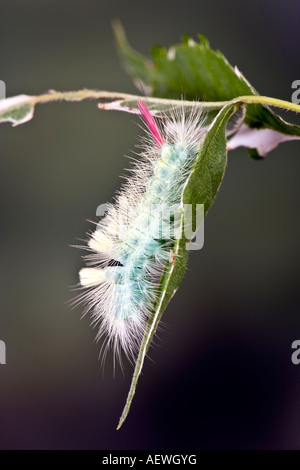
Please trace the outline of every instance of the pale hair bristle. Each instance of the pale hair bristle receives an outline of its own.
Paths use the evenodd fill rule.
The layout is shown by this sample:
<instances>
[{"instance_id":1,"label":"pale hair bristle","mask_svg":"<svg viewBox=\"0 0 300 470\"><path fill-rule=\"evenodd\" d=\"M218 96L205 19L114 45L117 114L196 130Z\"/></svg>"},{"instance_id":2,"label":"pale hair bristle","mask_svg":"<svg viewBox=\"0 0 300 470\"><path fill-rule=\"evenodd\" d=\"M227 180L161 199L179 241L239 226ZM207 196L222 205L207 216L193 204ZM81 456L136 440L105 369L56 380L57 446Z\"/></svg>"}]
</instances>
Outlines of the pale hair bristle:
<instances>
[{"instance_id":1,"label":"pale hair bristle","mask_svg":"<svg viewBox=\"0 0 300 470\"><path fill-rule=\"evenodd\" d=\"M89 287L98 285L105 281L105 274L103 270L104 269L96 268L84 268L79 271L80 282L83 287Z\"/></svg>"},{"instance_id":2,"label":"pale hair bristle","mask_svg":"<svg viewBox=\"0 0 300 470\"><path fill-rule=\"evenodd\" d=\"M96 230L93 234L91 238L88 243L89 246L93 251L101 253L109 253L112 247L113 243L111 239L107 237L104 233L99 230Z\"/></svg>"}]
</instances>

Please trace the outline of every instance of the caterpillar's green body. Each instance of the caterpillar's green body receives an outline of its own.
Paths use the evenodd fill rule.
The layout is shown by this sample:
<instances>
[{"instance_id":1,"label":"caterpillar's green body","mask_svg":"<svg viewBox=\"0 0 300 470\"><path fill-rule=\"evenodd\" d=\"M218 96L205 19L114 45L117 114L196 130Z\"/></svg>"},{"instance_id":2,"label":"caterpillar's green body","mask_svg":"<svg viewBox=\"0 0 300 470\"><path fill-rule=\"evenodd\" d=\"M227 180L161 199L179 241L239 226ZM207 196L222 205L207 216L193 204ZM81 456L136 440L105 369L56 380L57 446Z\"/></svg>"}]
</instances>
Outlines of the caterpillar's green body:
<instances>
[{"instance_id":1,"label":"caterpillar's green body","mask_svg":"<svg viewBox=\"0 0 300 470\"><path fill-rule=\"evenodd\" d=\"M199 129L199 114L187 118L182 114L166 122L160 130L147 108L141 103L141 112L149 128L151 140L146 143L142 161L133 169L133 176L127 180L114 205L111 205L106 216L99 224L89 241L89 246L93 253L89 258L95 266L82 269L80 273L81 284L89 289L85 296L88 300L89 308L93 308L94 321L100 321L99 337L107 332L107 342L114 342L117 353L120 345L129 356L133 355L143 335L147 318L151 312L161 272L165 263L172 255L172 246L176 230L176 217L183 209L181 198L184 185L195 160L203 134Z\"/></svg>"}]
</instances>

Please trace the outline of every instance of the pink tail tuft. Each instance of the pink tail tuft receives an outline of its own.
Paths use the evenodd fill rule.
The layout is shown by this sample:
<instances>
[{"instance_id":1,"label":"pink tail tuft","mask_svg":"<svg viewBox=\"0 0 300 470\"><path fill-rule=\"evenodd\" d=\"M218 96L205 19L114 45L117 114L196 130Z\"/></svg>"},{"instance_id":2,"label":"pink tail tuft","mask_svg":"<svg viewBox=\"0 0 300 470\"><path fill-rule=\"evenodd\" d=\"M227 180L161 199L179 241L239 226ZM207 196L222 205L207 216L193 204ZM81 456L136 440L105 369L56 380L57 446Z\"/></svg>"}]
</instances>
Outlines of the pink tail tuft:
<instances>
[{"instance_id":1,"label":"pink tail tuft","mask_svg":"<svg viewBox=\"0 0 300 470\"><path fill-rule=\"evenodd\" d=\"M138 104L139 108L142 116L146 123L153 137L153 138L159 147L163 146L165 142L163 137L155 120L151 114L145 103L139 99Z\"/></svg>"}]
</instances>

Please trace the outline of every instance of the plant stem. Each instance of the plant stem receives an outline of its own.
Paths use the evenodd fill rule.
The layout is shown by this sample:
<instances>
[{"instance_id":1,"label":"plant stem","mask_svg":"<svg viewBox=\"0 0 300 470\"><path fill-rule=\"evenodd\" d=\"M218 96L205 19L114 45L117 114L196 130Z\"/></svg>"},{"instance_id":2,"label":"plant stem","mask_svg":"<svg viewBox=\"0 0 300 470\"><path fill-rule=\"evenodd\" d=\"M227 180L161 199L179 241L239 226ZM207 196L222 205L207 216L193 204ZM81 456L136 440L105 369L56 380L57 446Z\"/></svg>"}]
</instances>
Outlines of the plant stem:
<instances>
[{"instance_id":1,"label":"plant stem","mask_svg":"<svg viewBox=\"0 0 300 470\"><path fill-rule=\"evenodd\" d=\"M54 91L50 93L34 97L32 97L32 103L35 104L61 100L74 101L80 101L84 99L94 99L131 100L135 101L139 99L154 104L163 104L172 106L180 104L182 106L191 106L194 102L182 100L173 100L160 98L139 96L123 93L83 89L83 90L67 92L58 92ZM296 112L300 112L300 105L280 99L258 95L245 95L233 99L232 102L241 102L247 104L264 104L291 110ZM219 109L229 103L229 101L220 101L216 102L198 102L202 107L212 109L212 108Z\"/></svg>"},{"instance_id":2,"label":"plant stem","mask_svg":"<svg viewBox=\"0 0 300 470\"><path fill-rule=\"evenodd\" d=\"M99 100L99 107L103 109L115 109L133 112L138 112L138 108L137 101L141 100L150 105L157 106L158 110L164 110L176 106L193 107L198 106L203 109L210 110L218 110L230 103L260 104L278 107L296 112L300 112L300 105L290 102L270 97L255 95L250 95L237 97L230 101L202 102L159 98L155 97L147 97L116 92L103 91L87 89L81 89L83 90L62 92L52 90L48 93L37 96L22 96L0 100L0 122L5 121L8 114L17 110L21 107L28 105L33 109L38 104L59 101L80 101L86 99L92 99ZM13 101L18 98L21 100Z\"/></svg>"},{"instance_id":3,"label":"plant stem","mask_svg":"<svg viewBox=\"0 0 300 470\"><path fill-rule=\"evenodd\" d=\"M42 103L47 103L53 101L59 101L63 100L70 101L80 101L86 99L94 99L129 100L136 101L139 99L154 104L161 104L175 106L179 104L182 106L191 106L196 103L191 101L177 100L171 100L164 98L158 98L132 95L110 91L103 91L84 89L84 90L60 92L61 91L54 91L43 95L35 96L30 100L33 104ZM248 95L244 96L239 96L231 101L237 103L241 102L247 104L264 104L286 109L300 113L300 105L287 101L276 98L272 98L268 96L254 95ZM229 103L229 101L203 101L199 103L202 107L212 109L212 108L219 109Z\"/></svg>"},{"instance_id":4,"label":"plant stem","mask_svg":"<svg viewBox=\"0 0 300 470\"><path fill-rule=\"evenodd\" d=\"M24 101L24 104L39 104L58 101L80 101L86 99L90 99L116 101L118 100L123 101L136 101L141 100L147 103L152 104L172 106L194 106L195 104L199 104L199 106L211 109L219 109L226 105L229 101L209 102L196 102L192 101L171 99L133 95L119 92L99 91L100 90L83 89L83 90L63 92L55 91L51 91L46 94L35 96L28 96L28 100Z\"/></svg>"},{"instance_id":5,"label":"plant stem","mask_svg":"<svg viewBox=\"0 0 300 470\"><path fill-rule=\"evenodd\" d=\"M265 96L257 95L250 95L248 96L241 96L233 100L233 101L242 102L246 104L264 104L268 105L282 108L290 110L297 112L300 112L300 105L294 103L279 99Z\"/></svg>"}]
</instances>

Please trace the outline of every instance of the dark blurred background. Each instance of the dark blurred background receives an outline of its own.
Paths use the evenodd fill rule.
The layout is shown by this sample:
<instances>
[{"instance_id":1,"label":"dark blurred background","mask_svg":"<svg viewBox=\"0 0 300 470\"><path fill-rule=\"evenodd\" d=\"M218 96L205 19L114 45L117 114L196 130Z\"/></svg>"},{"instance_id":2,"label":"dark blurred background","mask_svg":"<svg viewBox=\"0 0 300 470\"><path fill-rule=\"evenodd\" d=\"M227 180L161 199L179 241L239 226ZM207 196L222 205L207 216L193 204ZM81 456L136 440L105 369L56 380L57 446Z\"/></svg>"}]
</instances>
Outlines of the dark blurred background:
<instances>
[{"instance_id":1,"label":"dark blurred background","mask_svg":"<svg viewBox=\"0 0 300 470\"><path fill-rule=\"evenodd\" d=\"M291 342L300 338L299 249L300 225L300 143L295 141L282 144L263 161L250 161L245 148L230 152L228 167L220 193L205 222L205 247L200 251L192 252L187 273L181 287L164 315L164 326L145 366L128 420L120 431L115 430L130 384L132 367L125 362L124 377L118 368L114 377L111 355L102 374L98 356L100 348L94 341L95 334L87 316L81 320L82 308L71 309L65 304L73 295L69 288L78 282L78 271L83 265L80 251L70 247L92 227L86 219L95 220L96 206L110 199L121 182L119 176L128 162L124 157L137 142L137 120L133 115L98 110L95 102L57 103L37 107L33 121L16 128L7 123L0 128L1 290L0 339L7 343L7 366L0 366L0 449L300 449L300 367L291 363ZM135 88L119 63L111 28L111 20L116 17L121 19L133 46L148 55L154 43L168 46L178 41L183 33L207 35L214 49L221 49L232 65L236 64L260 93L291 100L291 83L299 77L299 36L300 4L298 0L250 0L120 1L28 1L0 0L0 79L6 81L7 95L44 93L49 89L70 90L86 87L135 93Z\"/></svg>"}]
</instances>

